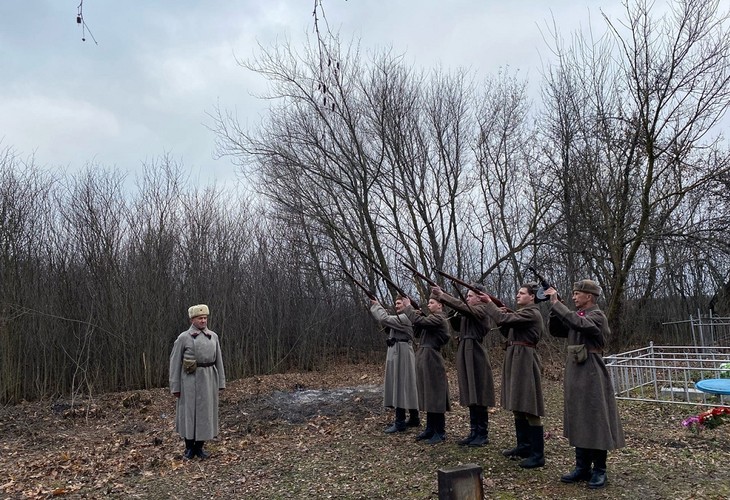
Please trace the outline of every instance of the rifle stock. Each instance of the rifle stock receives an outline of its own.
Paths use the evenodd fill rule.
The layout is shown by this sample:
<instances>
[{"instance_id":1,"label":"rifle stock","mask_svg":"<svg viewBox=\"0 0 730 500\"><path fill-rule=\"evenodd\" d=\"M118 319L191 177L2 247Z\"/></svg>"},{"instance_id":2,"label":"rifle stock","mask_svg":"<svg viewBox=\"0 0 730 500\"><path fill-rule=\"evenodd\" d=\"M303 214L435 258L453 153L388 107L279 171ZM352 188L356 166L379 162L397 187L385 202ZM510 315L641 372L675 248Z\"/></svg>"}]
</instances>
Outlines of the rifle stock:
<instances>
[{"instance_id":1,"label":"rifle stock","mask_svg":"<svg viewBox=\"0 0 730 500\"><path fill-rule=\"evenodd\" d=\"M367 297L372 300L378 300L376 295L370 290L360 281L355 278L350 272L343 268L343 272L353 281L353 283L363 290Z\"/></svg>"},{"instance_id":2,"label":"rifle stock","mask_svg":"<svg viewBox=\"0 0 730 500\"><path fill-rule=\"evenodd\" d=\"M478 294L483 293L489 296L492 301L498 307L505 307L505 304L499 299L487 293L482 291L468 283L439 269L434 269L435 272L450 280L454 283L463 286L468 289Z\"/></svg>"}]
</instances>

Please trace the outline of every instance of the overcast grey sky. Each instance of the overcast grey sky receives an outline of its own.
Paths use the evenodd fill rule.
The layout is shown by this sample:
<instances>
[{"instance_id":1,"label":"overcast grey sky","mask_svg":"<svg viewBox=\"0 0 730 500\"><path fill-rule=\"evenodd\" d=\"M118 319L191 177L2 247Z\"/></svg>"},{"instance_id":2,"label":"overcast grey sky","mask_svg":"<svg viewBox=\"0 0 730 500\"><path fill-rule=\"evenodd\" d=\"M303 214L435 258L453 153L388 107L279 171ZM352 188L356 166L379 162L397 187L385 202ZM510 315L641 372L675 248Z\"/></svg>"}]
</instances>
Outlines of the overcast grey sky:
<instances>
[{"instance_id":1,"label":"overcast grey sky","mask_svg":"<svg viewBox=\"0 0 730 500\"><path fill-rule=\"evenodd\" d=\"M181 161L200 182L225 181L234 178L234 167L227 159L213 160L214 136L204 125L212 123L206 114L217 105L235 111L242 121L257 123L267 104L250 96L265 89L266 81L236 64L235 57L246 59L255 53L257 42L267 46L284 37L298 43L312 33L314 0L123 0L83 0L83 16L98 46L87 31L85 43L76 17L79 0L1 0L0 9L0 148L12 147L22 158L34 154L36 165L75 171L91 162L135 174L143 162L168 153ZM554 18L564 35L590 23L603 30L602 11L615 18L624 12L619 0L389 0L323 0L329 27L345 41L360 37L362 49L390 46L418 67L469 67L480 75L494 74L503 66L518 69L533 82L539 82L541 59L549 55L539 30Z\"/></svg>"}]
</instances>

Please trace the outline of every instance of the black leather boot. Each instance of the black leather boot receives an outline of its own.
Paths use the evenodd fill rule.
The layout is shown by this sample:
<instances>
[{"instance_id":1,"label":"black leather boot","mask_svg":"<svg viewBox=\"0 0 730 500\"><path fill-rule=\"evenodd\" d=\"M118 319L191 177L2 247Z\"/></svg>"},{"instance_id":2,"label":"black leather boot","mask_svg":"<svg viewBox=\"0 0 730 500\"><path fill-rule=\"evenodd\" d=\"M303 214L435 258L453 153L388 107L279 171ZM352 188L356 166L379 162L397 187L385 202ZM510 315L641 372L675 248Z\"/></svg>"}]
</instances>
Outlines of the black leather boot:
<instances>
[{"instance_id":1,"label":"black leather boot","mask_svg":"<svg viewBox=\"0 0 730 500\"><path fill-rule=\"evenodd\" d=\"M433 436L434 432L433 427L435 423L434 418L434 413L427 412L426 417L426 426L424 430L415 437L416 441L424 440L428 440Z\"/></svg>"},{"instance_id":2,"label":"black leather boot","mask_svg":"<svg viewBox=\"0 0 730 500\"><path fill-rule=\"evenodd\" d=\"M201 459L205 459L209 458L209 454L207 453L203 450L204 441L195 441L193 451L194 449L194 454Z\"/></svg>"},{"instance_id":3,"label":"black leather boot","mask_svg":"<svg viewBox=\"0 0 730 500\"><path fill-rule=\"evenodd\" d=\"M195 444L194 440L185 439L185 450L183 454L183 458L187 460L193 459L195 455L194 448Z\"/></svg>"},{"instance_id":4,"label":"black leather boot","mask_svg":"<svg viewBox=\"0 0 730 500\"><path fill-rule=\"evenodd\" d=\"M433 445L446 441L445 420L445 413L429 413L429 418L433 420L434 424L433 430L434 428L433 436L429 439L428 444Z\"/></svg>"},{"instance_id":5,"label":"black leather boot","mask_svg":"<svg viewBox=\"0 0 730 500\"><path fill-rule=\"evenodd\" d=\"M560 481L566 483L573 483L581 481L587 481L591 479L591 460L592 454L590 449L576 447L575 451L576 459L576 468L571 472L560 477Z\"/></svg>"},{"instance_id":6,"label":"black leather boot","mask_svg":"<svg viewBox=\"0 0 730 500\"><path fill-rule=\"evenodd\" d=\"M488 435L488 414L487 407L483 406L475 406L476 414L476 436L467 446L478 447L489 444Z\"/></svg>"},{"instance_id":7,"label":"black leather boot","mask_svg":"<svg viewBox=\"0 0 730 500\"><path fill-rule=\"evenodd\" d=\"M395 408L395 420L393 424L384 431L384 432L389 434L398 432L402 432L406 430L405 409L401 408Z\"/></svg>"},{"instance_id":8,"label":"black leather boot","mask_svg":"<svg viewBox=\"0 0 730 500\"><path fill-rule=\"evenodd\" d=\"M605 486L607 479L606 468L607 450L596 450L592 450L593 464L593 469L591 477L588 483L588 488L595 489L602 488Z\"/></svg>"},{"instance_id":9,"label":"black leather boot","mask_svg":"<svg viewBox=\"0 0 730 500\"><path fill-rule=\"evenodd\" d=\"M406 422L406 426L409 427L419 427L420 425L419 409L409 409L409 417L407 421Z\"/></svg>"},{"instance_id":10,"label":"black leather boot","mask_svg":"<svg viewBox=\"0 0 730 500\"><path fill-rule=\"evenodd\" d=\"M473 405L469 406L470 424L470 431L469 435L457 442L458 445L463 446L468 445L476 436L476 407Z\"/></svg>"},{"instance_id":11,"label":"black leather boot","mask_svg":"<svg viewBox=\"0 0 730 500\"><path fill-rule=\"evenodd\" d=\"M543 426L528 426L528 431L530 438L530 455L519 463L520 467L530 469L545 466L544 451L544 430Z\"/></svg>"},{"instance_id":12,"label":"black leather boot","mask_svg":"<svg viewBox=\"0 0 730 500\"><path fill-rule=\"evenodd\" d=\"M502 454L506 457L513 459L522 458L526 458L530 455L531 445L529 430L529 424L526 418L515 418L515 432L517 444L514 448L502 451Z\"/></svg>"}]
</instances>

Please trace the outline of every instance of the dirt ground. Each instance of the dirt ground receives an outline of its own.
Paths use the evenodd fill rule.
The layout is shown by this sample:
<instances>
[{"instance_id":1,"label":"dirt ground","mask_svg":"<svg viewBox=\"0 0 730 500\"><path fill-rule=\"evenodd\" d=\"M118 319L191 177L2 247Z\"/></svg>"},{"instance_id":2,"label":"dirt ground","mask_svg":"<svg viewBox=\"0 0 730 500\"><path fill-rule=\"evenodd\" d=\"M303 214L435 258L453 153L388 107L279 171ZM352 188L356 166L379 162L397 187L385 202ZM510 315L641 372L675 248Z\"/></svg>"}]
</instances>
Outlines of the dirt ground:
<instances>
[{"instance_id":1,"label":"dirt ground","mask_svg":"<svg viewBox=\"0 0 730 500\"><path fill-rule=\"evenodd\" d=\"M696 498L711 499L730 498L730 424L694 435L681 426L682 419L703 410L699 407L619 401L628 447L609 453L609 484L604 490L590 491L583 485L562 485L557 478L573 467L573 450L562 436L562 387L559 367L546 369L545 389L549 414L545 419L547 466L526 472L499 452L513 445L513 423L510 413L497 408L490 414L490 444L482 448L460 448L454 442L467 432L467 410L456 404L447 417L447 442L432 447L413 440L416 430L389 436L382 433L393 415L382 407L382 364L344 364L319 372L270 375L230 381L220 403L221 436L205 445L212 456L207 460L182 460L182 442L174 432L174 400L165 389L98 395L73 406L66 400L26 403L0 408L0 466L5 473L0 483L1 498L341 498L345 499L402 498L438 498L437 471L468 463L481 465L486 498ZM449 367L452 402L457 400L455 370Z\"/></svg>"}]
</instances>

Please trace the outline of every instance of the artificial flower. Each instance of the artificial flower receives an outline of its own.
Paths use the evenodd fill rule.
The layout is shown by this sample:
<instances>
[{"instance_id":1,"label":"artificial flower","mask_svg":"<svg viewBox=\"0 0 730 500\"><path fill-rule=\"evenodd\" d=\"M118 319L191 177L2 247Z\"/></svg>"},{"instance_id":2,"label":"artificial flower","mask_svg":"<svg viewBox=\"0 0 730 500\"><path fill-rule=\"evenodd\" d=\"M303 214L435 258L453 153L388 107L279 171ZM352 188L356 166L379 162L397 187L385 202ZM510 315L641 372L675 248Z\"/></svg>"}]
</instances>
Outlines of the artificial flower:
<instances>
[{"instance_id":1,"label":"artificial flower","mask_svg":"<svg viewBox=\"0 0 730 500\"><path fill-rule=\"evenodd\" d=\"M715 428L730 420L730 407L716 407L705 411L697 415L691 416L682 421L682 425L694 433L698 433L705 428Z\"/></svg>"}]
</instances>

